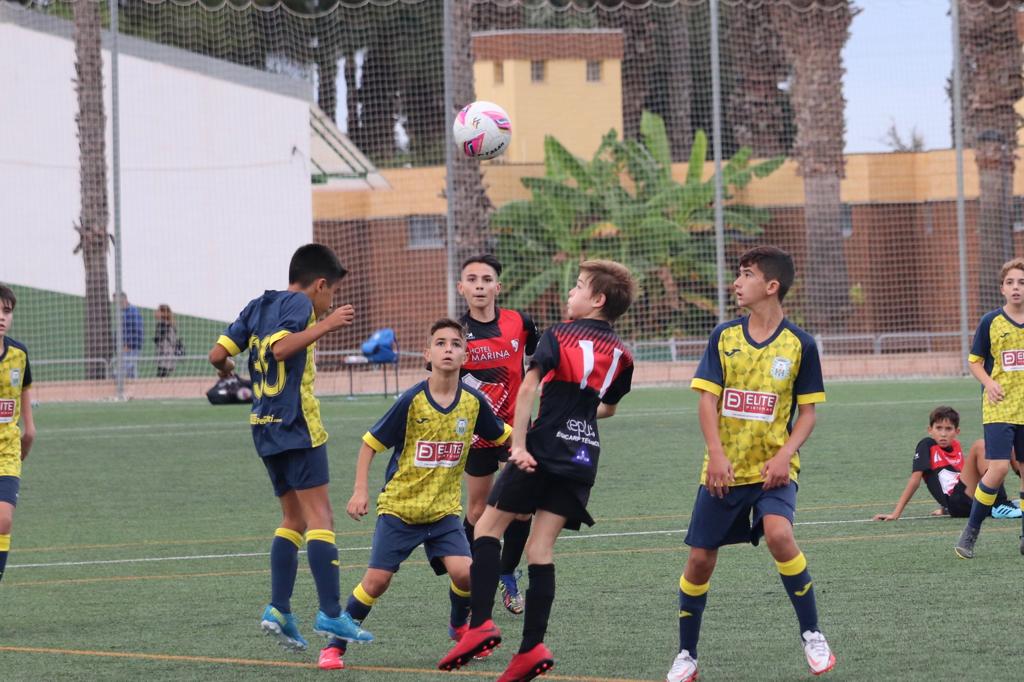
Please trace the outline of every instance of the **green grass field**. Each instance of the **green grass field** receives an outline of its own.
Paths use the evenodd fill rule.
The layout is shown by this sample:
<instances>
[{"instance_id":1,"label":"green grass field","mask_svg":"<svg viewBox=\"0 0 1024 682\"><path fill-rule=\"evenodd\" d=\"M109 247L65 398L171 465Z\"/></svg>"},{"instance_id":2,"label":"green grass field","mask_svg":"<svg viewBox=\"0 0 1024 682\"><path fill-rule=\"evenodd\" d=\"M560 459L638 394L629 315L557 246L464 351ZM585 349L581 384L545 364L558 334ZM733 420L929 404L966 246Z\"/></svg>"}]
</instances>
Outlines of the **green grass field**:
<instances>
[{"instance_id":1,"label":"green grass field","mask_svg":"<svg viewBox=\"0 0 1024 682\"><path fill-rule=\"evenodd\" d=\"M124 404L52 404L37 408L38 440L25 469L8 570L0 589L0 675L4 680L247 679L451 680L457 676L433 670L448 645L446 580L436 578L416 552L366 622L379 641L349 650L346 672L317 672L314 653L287 655L259 633L257 619L269 593L268 546L279 512L248 436L244 408L214 408L198 402L140 402ZM958 560L951 551L963 521L927 517L934 505L922 488L900 522L868 522L873 513L890 511L907 478L913 447L925 430L928 410L943 402L962 410L965 444L981 435L978 390L970 380L925 382L833 383L804 456L796 534L814 576L822 626L839 660L832 680L1014 679L1019 673L1011 631L1021 607L1020 521L991 520L985 525L974 561ZM693 393L681 388L637 390L624 401L617 417L601 425L605 452L591 507L597 526L564 538L557 547L558 589L548 639L558 664L545 679L662 680L677 649L677 582L686 555L682 539L694 497L702 450ZM711 587L700 648L701 680L811 680L798 644L796 620L765 547L735 546L723 549ZM388 405L387 401L326 399L322 406L331 436L333 498L342 564L343 596L359 581L369 552L371 521L356 523L344 515L359 438ZM521 620L499 609L495 618L508 639L493 657L470 665L458 678L494 680L517 646ZM316 605L312 583L303 560L293 604L313 645L321 644L309 628ZM375 463L373 478L383 479L383 456Z\"/></svg>"}]
</instances>

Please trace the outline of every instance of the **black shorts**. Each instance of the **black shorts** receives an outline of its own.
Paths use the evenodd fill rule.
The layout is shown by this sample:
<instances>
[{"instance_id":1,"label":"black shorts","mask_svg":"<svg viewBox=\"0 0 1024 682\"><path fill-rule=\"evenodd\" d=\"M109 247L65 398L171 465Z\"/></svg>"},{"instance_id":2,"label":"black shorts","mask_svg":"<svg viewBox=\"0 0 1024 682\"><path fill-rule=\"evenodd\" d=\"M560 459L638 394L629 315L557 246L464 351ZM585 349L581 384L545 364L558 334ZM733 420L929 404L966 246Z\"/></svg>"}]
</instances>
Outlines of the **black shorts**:
<instances>
[{"instance_id":1,"label":"black shorts","mask_svg":"<svg viewBox=\"0 0 1024 682\"><path fill-rule=\"evenodd\" d=\"M951 517L960 518L965 518L969 517L973 506L973 498L966 494L966 489L962 481L958 481L947 497L946 509ZM1004 488L1001 484L996 491L996 499L993 506L998 506L1007 503L1008 499Z\"/></svg>"},{"instance_id":2,"label":"black shorts","mask_svg":"<svg viewBox=\"0 0 1024 682\"><path fill-rule=\"evenodd\" d=\"M465 473L470 476L479 477L492 476L499 468L499 463L507 462L511 452L506 445L483 448L471 448L467 457L465 468Z\"/></svg>"},{"instance_id":3,"label":"black shorts","mask_svg":"<svg viewBox=\"0 0 1024 682\"><path fill-rule=\"evenodd\" d=\"M592 485L552 474L539 467L532 473L524 472L516 466L507 466L499 476L488 499L488 504L500 510L517 514L533 514L539 509L567 518L565 529L579 530L582 523L592 527L595 521L586 510Z\"/></svg>"}]
</instances>

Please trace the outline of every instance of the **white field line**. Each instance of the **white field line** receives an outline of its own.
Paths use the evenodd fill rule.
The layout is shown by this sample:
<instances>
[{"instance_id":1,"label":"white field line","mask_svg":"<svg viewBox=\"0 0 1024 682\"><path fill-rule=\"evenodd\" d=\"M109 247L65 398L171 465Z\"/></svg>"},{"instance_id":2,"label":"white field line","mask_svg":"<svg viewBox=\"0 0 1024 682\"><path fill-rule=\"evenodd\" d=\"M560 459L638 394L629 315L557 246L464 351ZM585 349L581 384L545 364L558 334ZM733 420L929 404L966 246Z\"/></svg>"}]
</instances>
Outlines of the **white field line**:
<instances>
[{"instance_id":1,"label":"white field line","mask_svg":"<svg viewBox=\"0 0 1024 682\"><path fill-rule=\"evenodd\" d=\"M8 565L7 569L47 568L62 567L144 563L175 561L189 561L261 557L269 556L268 552L253 552L251 553L235 553L177 556L167 557L148 557L120 559L39 563ZM682 534L686 532L687 528L680 529L570 535L559 537L560 541L663 535ZM813 521L795 522L795 526L838 525L860 523L873 523L872 519L852 519L832 521ZM372 547L338 547L339 552L346 551L369 551ZM924 516L914 516L910 517L900 517L904 520L924 520L936 517Z\"/></svg>"}]
</instances>

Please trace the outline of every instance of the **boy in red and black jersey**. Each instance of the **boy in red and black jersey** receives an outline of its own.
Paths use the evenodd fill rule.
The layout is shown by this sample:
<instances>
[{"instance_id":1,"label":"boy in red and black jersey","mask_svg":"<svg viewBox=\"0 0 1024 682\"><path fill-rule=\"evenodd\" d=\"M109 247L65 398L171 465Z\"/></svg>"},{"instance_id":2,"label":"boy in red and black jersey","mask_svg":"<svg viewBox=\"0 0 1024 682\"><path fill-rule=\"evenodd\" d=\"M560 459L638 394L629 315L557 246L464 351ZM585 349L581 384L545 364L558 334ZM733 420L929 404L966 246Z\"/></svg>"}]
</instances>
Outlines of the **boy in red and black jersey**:
<instances>
[{"instance_id":1,"label":"boy in red and black jersey","mask_svg":"<svg viewBox=\"0 0 1024 682\"><path fill-rule=\"evenodd\" d=\"M467 360L463 368L462 382L484 394L496 415L507 423L511 423L514 415L516 399L524 374L524 359L534 354L538 339L536 324L523 312L496 307L496 298L501 289L500 278L503 265L492 255L480 255L469 258L463 263L458 290L467 302L468 311L460 320L467 328ZM509 457L509 445L499 445L475 436L466 462L467 506L464 526L471 546L474 539L474 525L482 514L492 487L494 474ZM516 615L523 612L523 599L519 591L515 571L521 559L530 528L530 515L516 517L505 531L501 564L501 586L505 608Z\"/></svg>"},{"instance_id":2,"label":"boy in red and black jersey","mask_svg":"<svg viewBox=\"0 0 1024 682\"><path fill-rule=\"evenodd\" d=\"M959 433L959 414L953 407L939 406L931 412L929 418L928 436L917 444L912 464L912 472L905 488L892 512L888 514L877 514L872 519L883 521L899 520L905 508L923 480L932 496L941 507L931 513L936 516L947 514L953 517L964 518L970 516L975 488L989 466L984 454L985 442L982 438L973 443L968 454L964 455L960 442L955 438ZM1020 510L1010 503L1001 484L996 491L996 500L991 513L996 518L1012 518L1020 515Z\"/></svg>"},{"instance_id":3,"label":"boy in red and black jersey","mask_svg":"<svg viewBox=\"0 0 1024 682\"><path fill-rule=\"evenodd\" d=\"M554 667L551 651L543 644L555 591L554 544L563 528L576 529L595 523L586 508L602 450L596 420L614 415L619 401L631 388L633 357L611 326L631 305L636 286L627 268L613 261L582 262L575 288L569 293L567 311L570 322L556 325L544 332L518 394L509 462L496 483L476 528L471 571L471 628L439 663L439 669L454 670L501 643L500 632L491 619L494 592L498 581L500 545L497 539L518 514L535 514L527 549L529 579L521 647L498 682L532 679ZM543 389L538 415L531 426L532 403L542 383Z\"/></svg>"}]
</instances>

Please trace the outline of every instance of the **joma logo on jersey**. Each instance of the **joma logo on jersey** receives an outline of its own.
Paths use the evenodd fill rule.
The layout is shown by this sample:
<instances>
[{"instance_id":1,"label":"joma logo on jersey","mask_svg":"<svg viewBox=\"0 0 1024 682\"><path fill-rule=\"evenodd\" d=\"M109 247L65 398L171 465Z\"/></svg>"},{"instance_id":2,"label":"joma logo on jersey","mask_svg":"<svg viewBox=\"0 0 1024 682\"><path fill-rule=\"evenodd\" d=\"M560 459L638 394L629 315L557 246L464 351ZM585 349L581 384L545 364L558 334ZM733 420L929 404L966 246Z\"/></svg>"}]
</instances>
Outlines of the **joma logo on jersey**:
<instances>
[{"instance_id":1,"label":"joma logo on jersey","mask_svg":"<svg viewBox=\"0 0 1024 682\"><path fill-rule=\"evenodd\" d=\"M435 468L440 467L451 468L456 466L462 457L464 443L460 441L446 442L418 441L416 445L414 464L418 467L425 468Z\"/></svg>"},{"instance_id":2,"label":"joma logo on jersey","mask_svg":"<svg viewBox=\"0 0 1024 682\"><path fill-rule=\"evenodd\" d=\"M15 410L15 401L13 400L4 399L0 401L0 423L9 423L13 421Z\"/></svg>"},{"instance_id":3,"label":"joma logo on jersey","mask_svg":"<svg viewBox=\"0 0 1024 682\"><path fill-rule=\"evenodd\" d=\"M722 415L735 418L770 422L774 420L775 409L778 399L777 394L752 391L747 391L729 388L723 393Z\"/></svg>"},{"instance_id":4,"label":"joma logo on jersey","mask_svg":"<svg viewBox=\"0 0 1024 682\"><path fill-rule=\"evenodd\" d=\"M1024 350L1007 350L1001 352L1001 363L1004 371L1020 371L1024 370Z\"/></svg>"}]
</instances>

